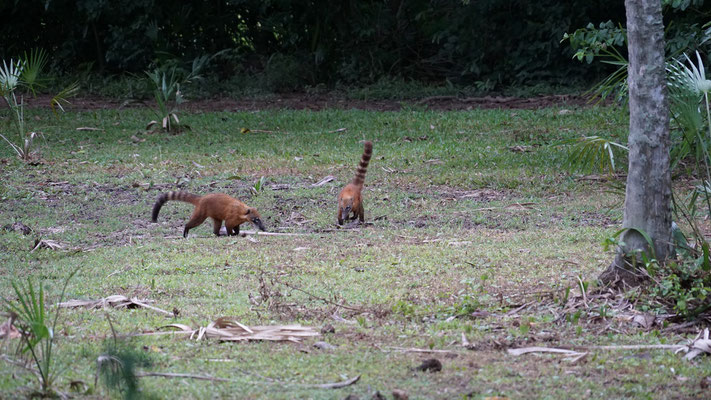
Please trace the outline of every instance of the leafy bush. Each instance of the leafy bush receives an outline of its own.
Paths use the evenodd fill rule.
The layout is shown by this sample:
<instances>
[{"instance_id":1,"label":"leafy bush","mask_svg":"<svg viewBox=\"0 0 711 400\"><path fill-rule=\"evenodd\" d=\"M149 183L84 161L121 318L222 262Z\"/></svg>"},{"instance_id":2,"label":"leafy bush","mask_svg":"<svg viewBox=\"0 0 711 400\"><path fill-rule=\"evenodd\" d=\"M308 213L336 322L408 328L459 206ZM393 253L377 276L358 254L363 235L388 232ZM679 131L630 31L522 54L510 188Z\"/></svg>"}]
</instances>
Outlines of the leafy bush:
<instances>
[{"instance_id":1,"label":"leafy bush","mask_svg":"<svg viewBox=\"0 0 711 400\"><path fill-rule=\"evenodd\" d=\"M655 264L650 265L647 269L650 277L655 284L650 286L650 293L654 299L668 311L673 311L685 318L694 318L711 309L711 264L709 264L708 243L700 258L689 260L685 262L670 262L662 266Z\"/></svg>"}]
</instances>

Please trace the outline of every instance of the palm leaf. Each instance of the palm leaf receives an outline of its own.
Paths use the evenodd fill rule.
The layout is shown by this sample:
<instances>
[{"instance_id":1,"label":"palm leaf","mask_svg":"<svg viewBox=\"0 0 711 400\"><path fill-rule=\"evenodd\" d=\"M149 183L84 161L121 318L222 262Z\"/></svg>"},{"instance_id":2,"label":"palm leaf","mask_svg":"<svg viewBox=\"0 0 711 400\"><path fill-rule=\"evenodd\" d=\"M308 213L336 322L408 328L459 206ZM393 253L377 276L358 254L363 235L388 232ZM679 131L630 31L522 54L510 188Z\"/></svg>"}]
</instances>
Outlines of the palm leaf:
<instances>
[{"instance_id":1,"label":"palm leaf","mask_svg":"<svg viewBox=\"0 0 711 400\"><path fill-rule=\"evenodd\" d=\"M61 91L52 98L50 102L51 107L53 112L57 115L56 108L58 108L63 112L64 112L63 104L69 104L67 98L72 97L76 95L79 89L79 84L75 81Z\"/></svg>"},{"instance_id":2,"label":"palm leaf","mask_svg":"<svg viewBox=\"0 0 711 400\"><path fill-rule=\"evenodd\" d=\"M47 54L43 49L37 48L31 50L29 54L25 51L23 62L24 67L21 74L20 78L24 84L28 87L33 94L36 94L35 88L43 86L40 77L41 72L47 64L49 58Z\"/></svg>"},{"instance_id":3,"label":"palm leaf","mask_svg":"<svg viewBox=\"0 0 711 400\"><path fill-rule=\"evenodd\" d=\"M570 145L567 163L571 170L588 171L598 171L603 174L614 174L616 170L617 166L615 162L617 150L623 150L628 151L627 147L623 145L598 136L590 136L567 140L559 143L559 145Z\"/></svg>"}]
</instances>

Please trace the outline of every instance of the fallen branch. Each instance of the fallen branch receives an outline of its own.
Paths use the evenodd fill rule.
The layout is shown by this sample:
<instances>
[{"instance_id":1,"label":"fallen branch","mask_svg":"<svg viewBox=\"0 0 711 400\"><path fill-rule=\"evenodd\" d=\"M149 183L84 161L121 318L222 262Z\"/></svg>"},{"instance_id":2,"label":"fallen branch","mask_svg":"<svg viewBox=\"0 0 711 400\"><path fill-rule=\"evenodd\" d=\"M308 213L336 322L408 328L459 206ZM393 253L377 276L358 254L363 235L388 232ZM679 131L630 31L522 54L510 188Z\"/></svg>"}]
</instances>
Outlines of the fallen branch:
<instances>
[{"instance_id":1,"label":"fallen branch","mask_svg":"<svg viewBox=\"0 0 711 400\"><path fill-rule=\"evenodd\" d=\"M233 382L234 380L224 378L220 378L202 375L197 375L181 373L168 373L150 372L145 373L138 373L134 376L139 377L156 377L177 378L181 378L192 379L213 381L224 382Z\"/></svg>"},{"instance_id":2,"label":"fallen branch","mask_svg":"<svg viewBox=\"0 0 711 400\"><path fill-rule=\"evenodd\" d=\"M480 208L472 210L473 211L491 211L499 209L509 209L518 208L527 209L531 209L533 205L537 204L532 202L531 202L528 202L524 203L516 203L504 206L496 207L492 207Z\"/></svg>"},{"instance_id":3,"label":"fallen branch","mask_svg":"<svg viewBox=\"0 0 711 400\"><path fill-rule=\"evenodd\" d=\"M392 351L405 352L414 353L437 354L450 354L459 355L461 352L447 350L431 349L411 348L393 347L389 347ZM381 351L388 352L388 350L381 349Z\"/></svg>"},{"instance_id":4,"label":"fallen branch","mask_svg":"<svg viewBox=\"0 0 711 400\"><path fill-rule=\"evenodd\" d=\"M536 347L525 347L523 348L507 349L507 352L512 355L517 356L530 353L535 353L539 352L548 353L557 353L569 355L577 355L584 354L579 352L572 350L560 348Z\"/></svg>"},{"instance_id":5,"label":"fallen branch","mask_svg":"<svg viewBox=\"0 0 711 400\"><path fill-rule=\"evenodd\" d=\"M335 389L340 388L352 385L359 381L360 375L355 377L344 381L331 383L319 384L294 384L297 386L305 388Z\"/></svg>"},{"instance_id":6,"label":"fallen branch","mask_svg":"<svg viewBox=\"0 0 711 400\"><path fill-rule=\"evenodd\" d=\"M560 353L579 358L588 353L581 353L570 349L589 350L651 350L655 349L666 350L674 350L674 353L685 352L685 359L690 360L701 354L711 354L711 340L709 336L709 329L705 327L695 338L690 340L684 345L601 345L584 345L562 346L557 348L541 347L528 347L512 349L507 350L508 353L516 356L528 353L537 352Z\"/></svg>"},{"instance_id":7,"label":"fallen branch","mask_svg":"<svg viewBox=\"0 0 711 400\"><path fill-rule=\"evenodd\" d=\"M244 235L265 236L305 236L308 234L294 233L289 233L273 232L251 231L240 231L240 235Z\"/></svg>"},{"instance_id":8,"label":"fallen branch","mask_svg":"<svg viewBox=\"0 0 711 400\"><path fill-rule=\"evenodd\" d=\"M310 185L313 187L318 187L323 185L327 183L335 180L335 177L331 175L329 175L323 178L319 181Z\"/></svg>"},{"instance_id":9,"label":"fallen branch","mask_svg":"<svg viewBox=\"0 0 711 400\"><path fill-rule=\"evenodd\" d=\"M236 380L232 379L213 377L212 376L188 374L184 373L169 373L147 372L145 373L137 373L136 377L154 377L177 378L203 380L221 382L235 382ZM349 386L359 381L360 375L344 381L320 384L294 384L278 382L266 382L265 384L271 385L278 384L278 385L293 386L304 388L333 389L341 388Z\"/></svg>"},{"instance_id":10,"label":"fallen branch","mask_svg":"<svg viewBox=\"0 0 711 400\"><path fill-rule=\"evenodd\" d=\"M527 307L535 303L533 302L528 302L512 310L508 311L505 315L507 316L511 316L517 313Z\"/></svg>"},{"instance_id":11,"label":"fallen branch","mask_svg":"<svg viewBox=\"0 0 711 400\"><path fill-rule=\"evenodd\" d=\"M642 350L653 349L672 350L676 350L685 346L681 345L588 345L590 346L582 345L575 345L573 346L562 346L564 347L568 347L572 349L589 350Z\"/></svg>"},{"instance_id":12,"label":"fallen branch","mask_svg":"<svg viewBox=\"0 0 711 400\"><path fill-rule=\"evenodd\" d=\"M263 376L253 371L248 371L238 368L234 368L238 371L246 375L252 375L266 382L259 382L259 384L268 385L278 385L284 387L312 388L325 389L334 389L341 388L352 385L359 381L360 375L343 381L330 383L316 384L290 383L275 379ZM249 382L253 384L258 384L254 382Z\"/></svg>"}]
</instances>

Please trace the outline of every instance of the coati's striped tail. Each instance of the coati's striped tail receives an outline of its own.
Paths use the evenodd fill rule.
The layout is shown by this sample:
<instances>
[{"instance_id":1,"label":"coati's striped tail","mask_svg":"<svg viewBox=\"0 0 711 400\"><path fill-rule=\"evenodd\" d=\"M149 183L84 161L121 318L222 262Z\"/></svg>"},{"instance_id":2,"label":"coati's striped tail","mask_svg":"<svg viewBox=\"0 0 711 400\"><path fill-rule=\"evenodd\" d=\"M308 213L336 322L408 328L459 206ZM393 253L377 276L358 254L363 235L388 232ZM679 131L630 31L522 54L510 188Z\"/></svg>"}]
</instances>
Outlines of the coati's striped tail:
<instances>
[{"instance_id":1,"label":"coati's striped tail","mask_svg":"<svg viewBox=\"0 0 711 400\"><path fill-rule=\"evenodd\" d=\"M372 155L372 151L373 145L371 141L366 141L364 144L364 151L357 169L355 176L352 181L353 185L362 186L367 172L367 168Z\"/></svg>"},{"instance_id":2,"label":"coati's striped tail","mask_svg":"<svg viewBox=\"0 0 711 400\"><path fill-rule=\"evenodd\" d=\"M201 196L195 195L187 192L179 191L173 191L159 195L157 200L153 207L152 214L152 221L156 223L161 207L168 201L180 201L190 203L197 206L200 200Z\"/></svg>"}]
</instances>

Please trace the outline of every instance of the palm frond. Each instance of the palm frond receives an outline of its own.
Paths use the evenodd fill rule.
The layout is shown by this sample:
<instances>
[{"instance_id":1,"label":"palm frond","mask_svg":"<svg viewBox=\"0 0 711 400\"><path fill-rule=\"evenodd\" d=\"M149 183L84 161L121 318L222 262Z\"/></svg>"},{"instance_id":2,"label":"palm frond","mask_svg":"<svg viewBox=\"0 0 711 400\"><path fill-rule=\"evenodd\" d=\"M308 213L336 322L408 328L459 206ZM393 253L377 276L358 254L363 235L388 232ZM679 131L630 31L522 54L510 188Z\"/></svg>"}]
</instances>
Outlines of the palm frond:
<instances>
[{"instance_id":1,"label":"palm frond","mask_svg":"<svg viewBox=\"0 0 711 400\"><path fill-rule=\"evenodd\" d=\"M76 95L80 87L78 82L75 81L58 93L51 99L50 104L53 112L57 115L56 108L59 108L63 113L64 111L63 105L69 104L68 98Z\"/></svg>"},{"instance_id":2,"label":"palm frond","mask_svg":"<svg viewBox=\"0 0 711 400\"><path fill-rule=\"evenodd\" d=\"M620 150L628 151L628 147L599 136L588 136L564 141L558 144L565 145L569 145L568 164L571 170L588 171L598 171L603 174L614 174L617 168L616 161L616 152Z\"/></svg>"},{"instance_id":3,"label":"palm frond","mask_svg":"<svg viewBox=\"0 0 711 400\"><path fill-rule=\"evenodd\" d=\"M23 68L23 63L19 60L15 61L11 58L9 64L3 59L3 64L0 68L0 95L5 96L9 95L12 92L20 85L20 78Z\"/></svg>"},{"instance_id":4,"label":"palm frond","mask_svg":"<svg viewBox=\"0 0 711 400\"><path fill-rule=\"evenodd\" d=\"M43 86L40 76L42 71L47 64L49 59L48 54L43 49L35 48L28 53L24 53L23 63L24 67L21 74L20 79L30 90L33 94L36 94L36 88Z\"/></svg>"}]
</instances>

